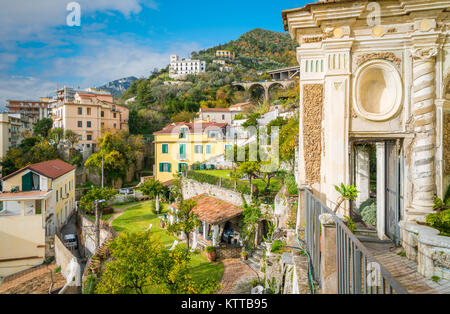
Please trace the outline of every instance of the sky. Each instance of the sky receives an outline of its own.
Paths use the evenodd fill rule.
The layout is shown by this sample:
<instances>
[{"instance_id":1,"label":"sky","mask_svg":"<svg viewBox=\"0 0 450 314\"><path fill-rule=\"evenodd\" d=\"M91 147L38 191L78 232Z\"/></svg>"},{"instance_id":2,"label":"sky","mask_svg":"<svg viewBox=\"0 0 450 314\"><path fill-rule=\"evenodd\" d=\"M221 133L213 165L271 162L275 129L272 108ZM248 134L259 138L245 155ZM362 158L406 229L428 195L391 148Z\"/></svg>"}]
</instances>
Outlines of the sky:
<instances>
[{"instance_id":1,"label":"sky","mask_svg":"<svg viewBox=\"0 0 450 314\"><path fill-rule=\"evenodd\" d=\"M153 69L167 67L171 53L184 57L189 57L191 52L207 48L239 38L242 34L255 28L284 32L281 14L282 10L303 6L307 1L283 0L279 1L253 0L204 1L162 0L79 0L74 4L80 8L80 25L68 25L67 19L77 22L72 16L76 11L71 0L0 0L0 105L6 105L6 99L31 100L52 95L56 87L68 86L84 88L100 86L107 82L129 76L148 77Z\"/></svg>"}]
</instances>

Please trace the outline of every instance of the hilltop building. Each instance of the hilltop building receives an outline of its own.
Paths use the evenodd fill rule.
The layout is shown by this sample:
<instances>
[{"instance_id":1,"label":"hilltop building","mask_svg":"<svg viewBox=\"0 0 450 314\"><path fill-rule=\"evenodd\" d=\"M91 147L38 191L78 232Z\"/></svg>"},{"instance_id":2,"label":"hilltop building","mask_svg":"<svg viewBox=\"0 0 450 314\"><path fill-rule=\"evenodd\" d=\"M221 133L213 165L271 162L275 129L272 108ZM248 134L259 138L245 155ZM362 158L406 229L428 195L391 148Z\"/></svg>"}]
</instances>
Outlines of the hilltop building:
<instances>
[{"instance_id":1,"label":"hilltop building","mask_svg":"<svg viewBox=\"0 0 450 314\"><path fill-rule=\"evenodd\" d=\"M229 108L201 108L199 112L199 121L207 122L222 123L226 123L231 125L235 118L242 111L236 110L232 110Z\"/></svg>"},{"instance_id":2,"label":"hilltop building","mask_svg":"<svg viewBox=\"0 0 450 314\"><path fill-rule=\"evenodd\" d=\"M233 143L226 138L227 127L228 123L216 123L212 122L206 123L202 122L188 123L183 122L169 124L162 130L154 133L155 139L155 168L154 172L158 181L165 182L175 179L174 175L187 169L197 162L202 163L216 156L223 155L227 149L232 148Z\"/></svg>"},{"instance_id":3,"label":"hilltop building","mask_svg":"<svg viewBox=\"0 0 450 314\"><path fill-rule=\"evenodd\" d=\"M206 63L205 61L186 59L179 59L179 57L175 55L171 55L170 59L170 63L169 76L174 79L178 79L186 76L187 75L191 74L195 75L206 71Z\"/></svg>"},{"instance_id":4,"label":"hilltop building","mask_svg":"<svg viewBox=\"0 0 450 314\"><path fill-rule=\"evenodd\" d=\"M0 278L41 264L45 260L46 245L46 237L54 235L66 222L76 207L75 196L75 167L60 160L53 160L27 166L1 179L2 192L0 194L1 205L0 210Z\"/></svg>"},{"instance_id":5,"label":"hilltop building","mask_svg":"<svg viewBox=\"0 0 450 314\"><path fill-rule=\"evenodd\" d=\"M216 53L216 57L218 57L224 59L234 60L235 58L235 53L233 51L225 50L217 50Z\"/></svg>"}]
</instances>

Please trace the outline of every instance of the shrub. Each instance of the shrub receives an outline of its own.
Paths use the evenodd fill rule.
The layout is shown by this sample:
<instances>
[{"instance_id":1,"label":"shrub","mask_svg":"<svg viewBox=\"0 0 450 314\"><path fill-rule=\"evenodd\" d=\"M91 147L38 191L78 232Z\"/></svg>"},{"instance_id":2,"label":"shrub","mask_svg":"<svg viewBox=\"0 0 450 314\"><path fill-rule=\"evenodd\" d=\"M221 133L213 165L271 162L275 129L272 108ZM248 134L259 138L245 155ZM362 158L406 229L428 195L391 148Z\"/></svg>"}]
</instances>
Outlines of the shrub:
<instances>
[{"instance_id":1,"label":"shrub","mask_svg":"<svg viewBox=\"0 0 450 314\"><path fill-rule=\"evenodd\" d=\"M376 200L377 202L376 198L369 198L369 199L362 203L360 207L359 208L359 213L362 214L362 213L365 208L374 204L376 205Z\"/></svg>"},{"instance_id":2,"label":"shrub","mask_svg":"<svg viewBox=\"0 0 450 314\"><path fill-rule=\"evenodd\" d=\"M60 273L61 271L61 266L59 266L53 271L56 273Z\"/></svg>"},{"instance_id":3,"label":"shrub","mask_svg":"<svg viewBox=\"0 0 450 314\"><path fill-rule=\"evenodd\" d=\"M213 185L218 185L220 181L220 178L218 177L203 173L201 173L193 171L189 171L187 174L187 176L188 178L196 181L202 183L207 183Z\"/></svg>"},{"instance_id":4,"label":"shrub","mask_svg":"<svg viewBox=\"0 0 450 314\"><path fill-rule=\"evenodd\" d=\"M370 225L375 226L377 225L377 205L373 204L369 206L366 206L361 213L362 218L364 222Z\"/></svg>"},{"instance_id":5,"label":"shrub","mask_svg":"<svg viewBox=\"0 0 450 314\"><path fill-rule=\"evenodd\" d=\"M297 185L295 181L295 176L291 174L287 174L284 179L284 183L286 186L289 194L292 195L298 195L298 189Z\"/></svg>"},{"instance_id":6,"label":"shrub","mask_svg":"<svg viewBox=\"0 0 450 314\"><path fill-rule=\"evenodd\" d=\"M152 202L151 200L150 206L151 212L155 215L157 215L158 214L163 212L164 211L164 207L162 202L159 202L159 213L156 210L156 202L154 199Z\"/></svg>"},{"instance_id":7,"label":"shrub","mask_svg":"<svg viewBox=\"0 0 450 314\"><path fill-rule=\"evenodd\" d=\"M210 253L214 251L215 251L215 247L213 246L208 246L205 248L205 252L208 253Z\"/></svg>"},{"instance_id":8,"label":"shrub","mask_svg":"<svg viewBox=\"0 0 450 314\"><path fill-rule=\"evenodd\" d=\"M444 211L439 214L431 214L426 217L426 223L431 227L436 229L440 231L441 235L446 236L450 236L450 209Z\"/></svg>"},{"instance_id":9,"label":"shrub","mask_svg":"<svg viewBox=\"0 0 450 314\"><path fill-rule=\"evenodd\" d=\"M272 250L270 250L274 253L280 253L283 248L284 248L285 244L280 240L274 240L272 246Z\"/></svg>"},{"instance_id":10,"label":"shrub","mask_svg":"<svg viewBox=\"0 0 450 314\"><path fill-rule=\"evenodd\" d=\"M354 222L350 217L346 216L345 217L347 221L347 226L352 233L354 233L357 228L356 224Z\"/></svg>"}]
</instances>

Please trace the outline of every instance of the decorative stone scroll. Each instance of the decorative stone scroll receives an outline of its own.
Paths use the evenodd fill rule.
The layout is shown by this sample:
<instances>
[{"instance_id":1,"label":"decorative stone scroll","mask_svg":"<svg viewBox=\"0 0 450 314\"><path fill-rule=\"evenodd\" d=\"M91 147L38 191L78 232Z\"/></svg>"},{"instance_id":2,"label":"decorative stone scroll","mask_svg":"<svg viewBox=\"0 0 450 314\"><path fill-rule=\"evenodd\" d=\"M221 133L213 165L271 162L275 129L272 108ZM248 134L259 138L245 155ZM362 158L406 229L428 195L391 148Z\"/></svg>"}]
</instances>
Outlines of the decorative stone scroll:
<instances>
[{"instance_id":1,"label":"decorative stone scroll","mask_svg":"<svg viewBox=\"0 0 450 314\"><path fill-rule=\"evenodd\" d=\"M362 65L364 63L368 61L377 59L381 59L389 61L393 63L399 68L401 64L401 59L397 57L394 53L390 52L383 52L381 53L371 53L360 55L356 58L356 63L358 67Z\"/></svg>"},{"instance_id":2,"label":"decorative stone scroll","mask_svg":"<svg viewBox=\"0 0 450 314\"><path fill-rule=\"evenodd\" d=\"M306 180L308 184L320 182L322 142L322 121L323 101L324 93L322 84L305 84L303 88L303 140L305 164Z\"/></svg>"},{"instance_id":3,"label":"decorative stone scroll","mask_svg":"<svg viewBox=\"0 0 450 314\"><path fill-rule=\"evenodd\" d=\"M429 48L424 48L416 49L412 51L412 56L415 60L419 60L426 61L431 58L435 57L438 53L438 51L436 47L431 47Z\"/></svg>"}]
</instances>

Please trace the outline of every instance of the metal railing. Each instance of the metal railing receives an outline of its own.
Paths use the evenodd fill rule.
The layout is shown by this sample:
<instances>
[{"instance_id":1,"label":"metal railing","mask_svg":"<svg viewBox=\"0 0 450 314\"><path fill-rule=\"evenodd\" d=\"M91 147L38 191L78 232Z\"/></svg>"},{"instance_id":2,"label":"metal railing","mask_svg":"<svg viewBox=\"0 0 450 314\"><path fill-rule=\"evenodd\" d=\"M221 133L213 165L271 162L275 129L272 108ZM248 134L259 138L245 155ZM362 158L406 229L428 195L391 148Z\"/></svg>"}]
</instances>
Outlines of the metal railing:
<instances>
[{"instance_id":1,"label":"metal railing","mask_svg":"<svg viewBox=\"0 0 450 314\"><path fill-rule=\"evenodd\" d=\"M321 267L321 224L319 218L320 214L330 214L333 218L336 224L336 260L337 282L337 294L408 294L407 290L374 258L368 250L356 237L348 228L343 221L339 218L325 205L319 200L309 191L305 189L305 200L306 222L305 237L307 249L311 257L313 275L315 280L321 284L322 280Z\"/></svg>"}]
</instances>

